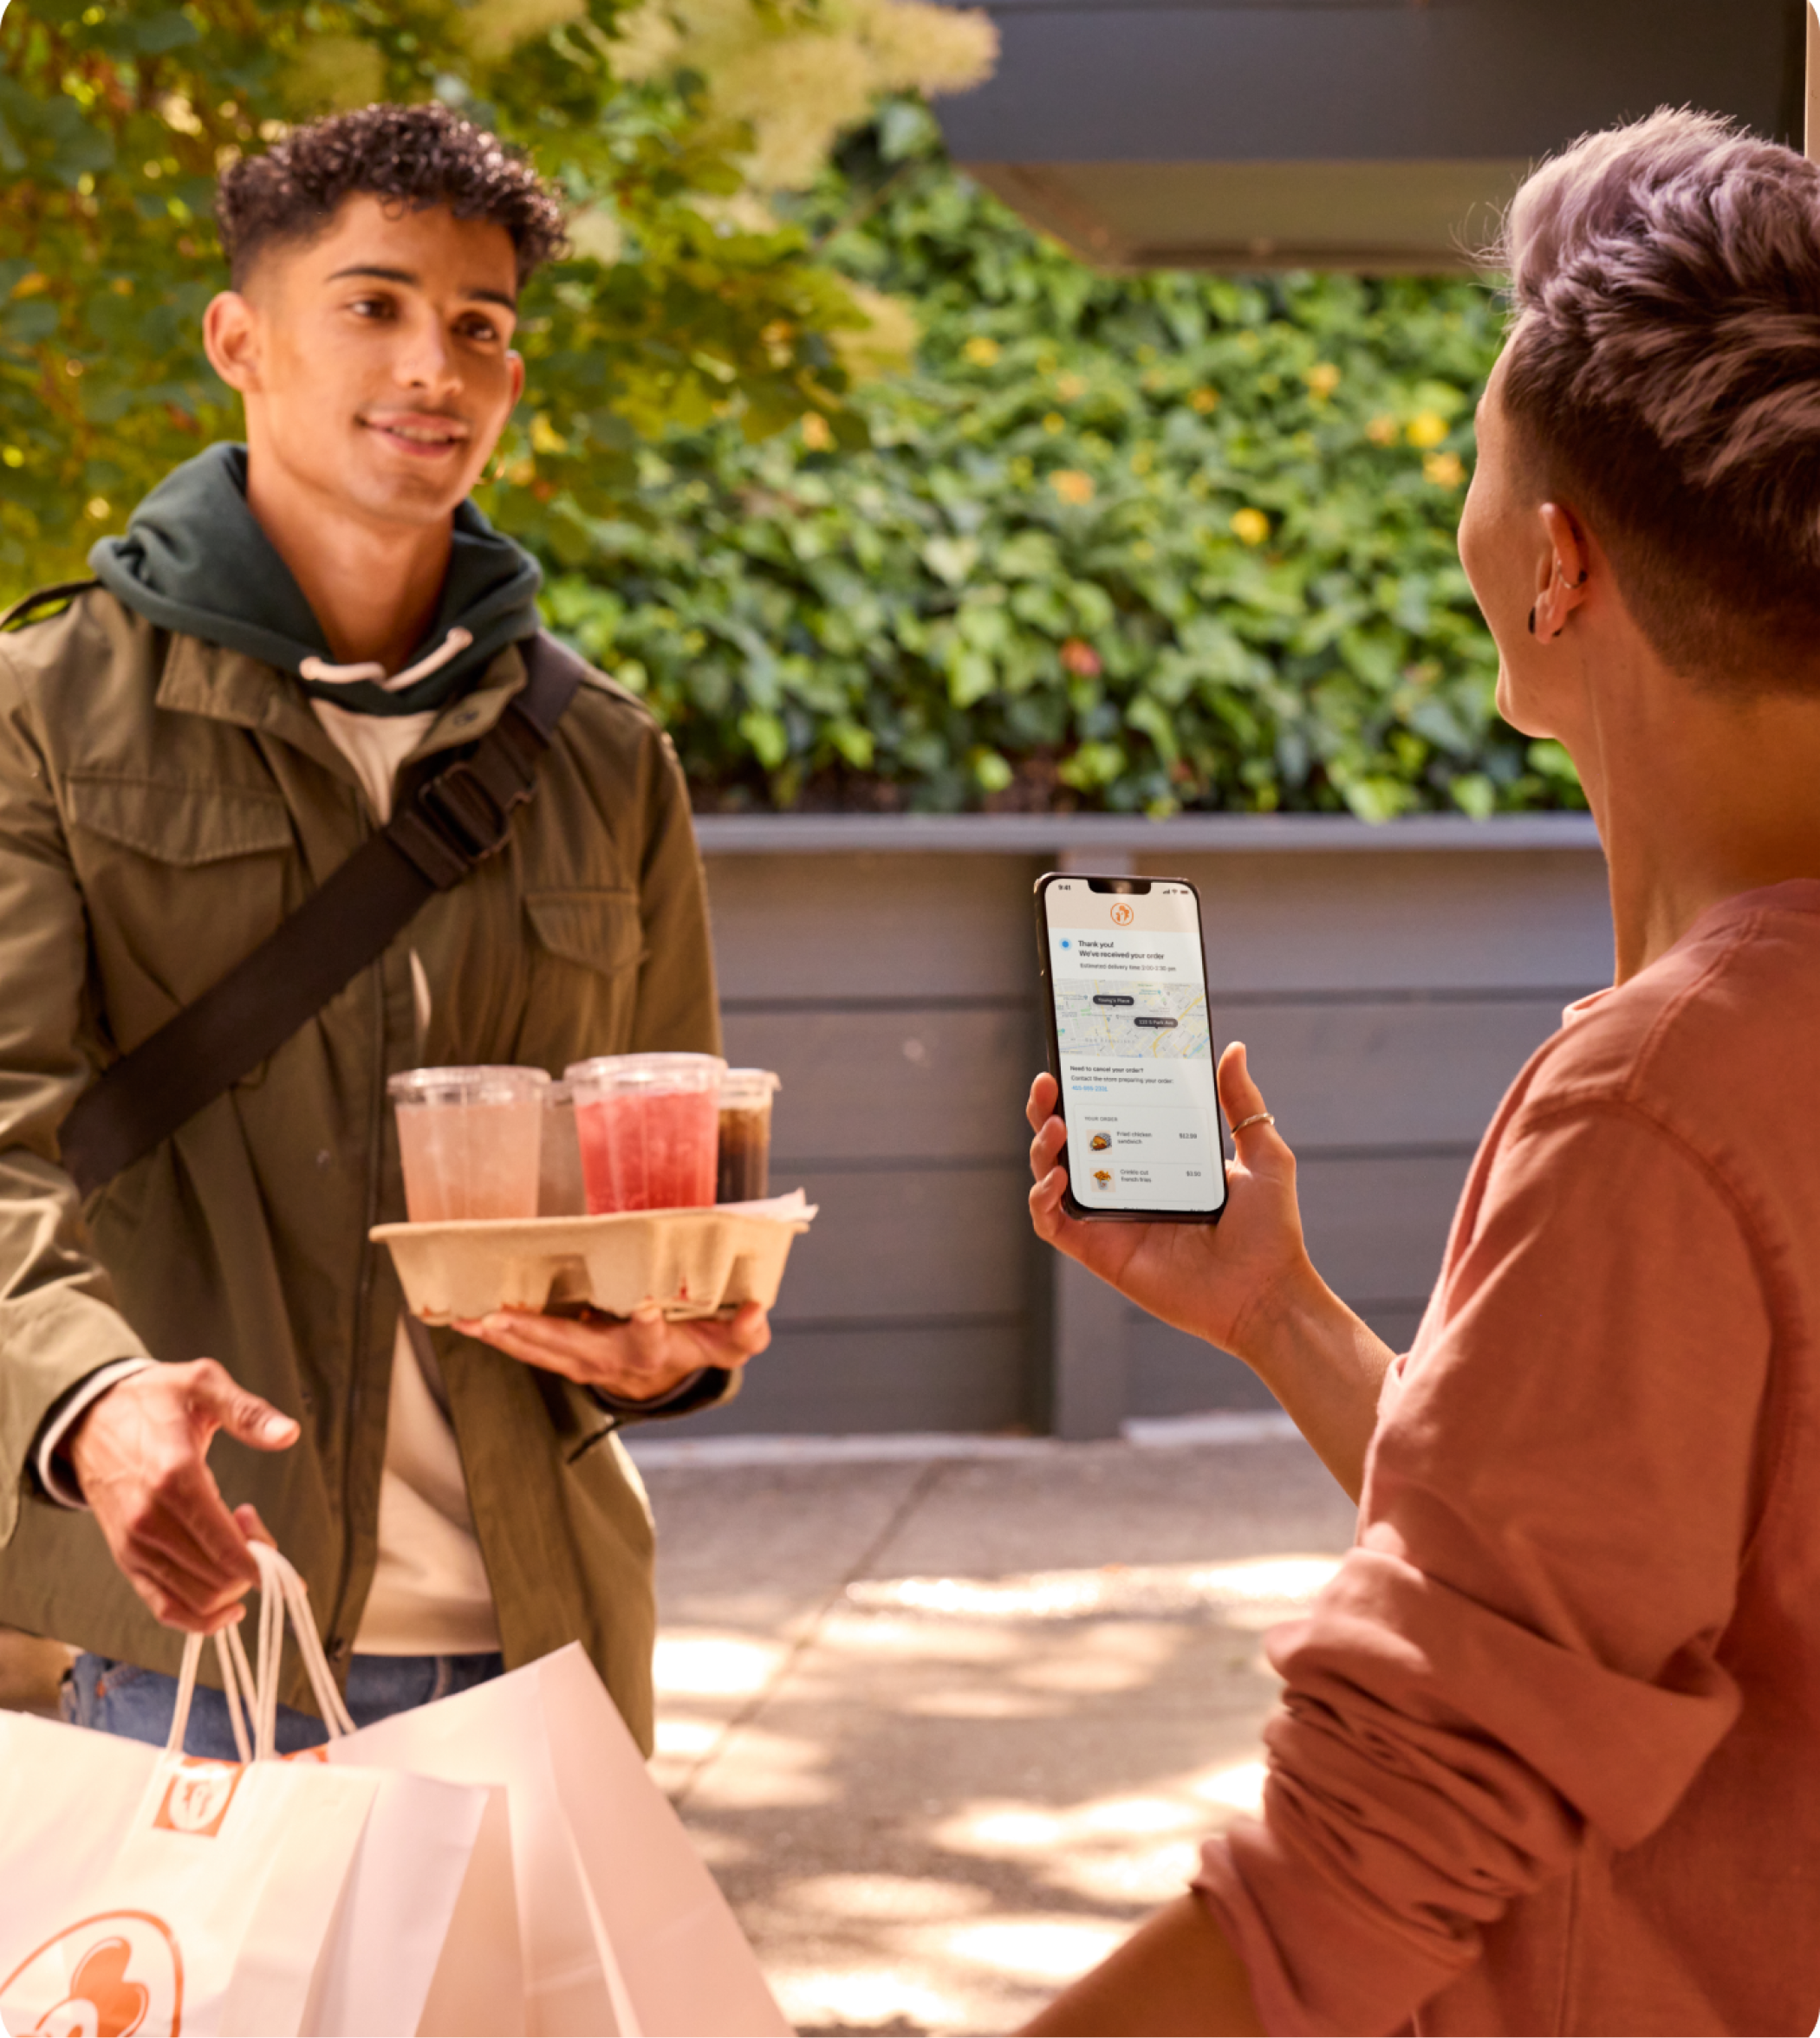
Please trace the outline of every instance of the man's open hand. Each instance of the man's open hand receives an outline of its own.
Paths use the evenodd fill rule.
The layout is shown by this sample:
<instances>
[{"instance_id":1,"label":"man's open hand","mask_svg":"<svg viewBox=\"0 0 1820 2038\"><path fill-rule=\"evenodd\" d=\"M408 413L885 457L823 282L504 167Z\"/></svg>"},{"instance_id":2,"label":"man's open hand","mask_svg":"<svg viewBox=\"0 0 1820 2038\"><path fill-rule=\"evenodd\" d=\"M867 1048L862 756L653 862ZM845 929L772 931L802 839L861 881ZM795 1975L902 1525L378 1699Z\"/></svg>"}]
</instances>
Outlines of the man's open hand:
<instances>
[{"instance_id":1,"label":"man's open hand","mask_svg":"<svg viewBox=\"0 0 1820 2038\"><path fill-rule=\"evenodd\" d=\"M101 1394L81 1417L62 1447L118 1566L159 1621L186 1632L211 1633L240 1618L240 1600L259 1580L248 1548L249 1535L270 1540L250 1506L230 1513L205 1461L209 1444L218 1429L256 1449L287 1449L300 1434L296 1422L240 1386L215 1361L206 1359L183 1365L156 1365L121 1380Z\"/></svg>"},{"instance_id":2,"label":"man's open hand","mask_svg":"<svg viewBox=\"0 0 1820 2038\"><path fill-rule=\"evenodd\" d=\"M625 1321L593 1314L583 1319L544 1314L524 1309L501 1309L478 1320L458 1321L455 1327L522 1360L627 1399L654 1400L667 1393L689 1375L706 1366L735 1369L767 1347L771 1339L767 1312L760 1304L744 1303L730 1320L666 1321L655 1304L646 1305Z\"/></svg>"}]
</instances>

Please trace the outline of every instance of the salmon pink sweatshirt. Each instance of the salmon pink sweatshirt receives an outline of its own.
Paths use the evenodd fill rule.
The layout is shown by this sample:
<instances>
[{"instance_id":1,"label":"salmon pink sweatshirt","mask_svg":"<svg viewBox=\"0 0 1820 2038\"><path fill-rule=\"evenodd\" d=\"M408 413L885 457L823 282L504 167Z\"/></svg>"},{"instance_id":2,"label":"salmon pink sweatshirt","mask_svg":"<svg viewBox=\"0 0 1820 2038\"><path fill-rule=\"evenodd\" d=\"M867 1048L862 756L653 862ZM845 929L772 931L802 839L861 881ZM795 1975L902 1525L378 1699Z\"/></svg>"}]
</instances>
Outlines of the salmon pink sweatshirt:
<instances>
[{"instance_id":1,"label":"salmon pink sweatshirt","mask_svg":"<svg viewBox=\"0 0 1820 2038\"><path fill-rule=\"evenodd\" d=\"M1820 2009L1820 881L1798 880L1726 900L1629 983L1582 1002L1518 1076L1478 1153L1416 1344L1388 1375L1367 1468L1356 1543L1307 1619L1273 1632L1269 1652L1287 1687L1270 1727L1263 1816L1208 1844L1198 1886L1244 1957L1266 2029L1288 2033L1809 2033Z\"/></svg>"}]
</instances>

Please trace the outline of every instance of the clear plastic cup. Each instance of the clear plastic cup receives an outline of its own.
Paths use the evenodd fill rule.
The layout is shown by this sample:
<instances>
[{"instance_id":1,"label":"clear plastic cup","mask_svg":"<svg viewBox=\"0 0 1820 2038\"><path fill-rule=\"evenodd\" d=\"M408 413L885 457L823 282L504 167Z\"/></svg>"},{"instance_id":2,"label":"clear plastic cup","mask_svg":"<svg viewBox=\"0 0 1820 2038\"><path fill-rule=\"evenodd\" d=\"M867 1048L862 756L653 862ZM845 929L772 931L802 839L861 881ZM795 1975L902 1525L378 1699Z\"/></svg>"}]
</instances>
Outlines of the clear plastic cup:
<instances>
[{"instance_id":1,"label":"clear plastic cup","mask_svg":"<svg viewBox=\"0 0 1820 2038\"><path fill-rule=\"evenodd\" d=\"M692 1054L645 1054L602 1057L571 1065L564 1073L574 1096L576 1132L588 1213L699 1207L714 1203L718 1145L718 1097L726 1064L718 1056Z\"/></svg>"},{"instance_id":2,"label":"clear plastic cup","mask_svg":"<svg viewBox=\"0 0 1820 2038\"><path fill-rule=\"evenodd\" d=\"M553 1082L544 1094L539 1168L538 1212L539 1217L573 1217L586 1214L587 1209L571 1087L566 1081Z\"/></svg>"},{"instance_id":3,"label":"clear plastic cup","mask_svg":"<svg viewBox=\"0 0 1820 2038\"><path fill-rule=\"evenodd\" d=\"M543 1099L551 1080L542 1069L498 1066L419 1069L393 1076L387 1086L396 1107L408 1217L413 1223L530 1218L537 1215Z\"/></svg>"},{"instance_id":4,"label":"clear plastic cup","mask_svg":"<svg viewBox=\"0 0 1820 2038\"><path fill-rule=\"evenodd\" d=\"M775 1072L754 1068L729 1068L722 1081L718 1098L718 1162L716 1201L722 1204L758 1200L769 1195L769 1156L773 1095L782 1084Z\"/></svg>"}]
</instances>

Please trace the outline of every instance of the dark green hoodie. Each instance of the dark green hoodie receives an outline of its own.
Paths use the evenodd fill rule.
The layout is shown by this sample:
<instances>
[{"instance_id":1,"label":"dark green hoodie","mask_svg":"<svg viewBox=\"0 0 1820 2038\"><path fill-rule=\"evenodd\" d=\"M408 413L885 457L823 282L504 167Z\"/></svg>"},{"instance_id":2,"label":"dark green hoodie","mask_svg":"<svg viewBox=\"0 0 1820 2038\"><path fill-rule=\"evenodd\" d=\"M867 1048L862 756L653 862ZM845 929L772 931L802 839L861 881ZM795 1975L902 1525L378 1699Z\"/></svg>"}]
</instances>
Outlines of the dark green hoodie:
<instances>
[{"instance_id":1,"label":"dark green hoodie","mask_svg":"<svg viewBox=\"0 0 1820 2038\"><path fill-rule=\"evenodd\" d=\"M305 659L330 659L326 636L294 578L247 504L247 449L237 443L218 443L175 470L133 510L125 535L101 540L88 560L100 581L125 604L155 625L246 653L294 676L305 692L358 711L396 716L438 709L474 684L504 646L535 633L540 623L534 599L542 578L537 564L465 500L454 512L452 549L435 618L407 666L433 654L457 626L470 632L471 642L422 678L393 693L371 680L322 683L301 675Z\"/></svg>"}]
</instances>

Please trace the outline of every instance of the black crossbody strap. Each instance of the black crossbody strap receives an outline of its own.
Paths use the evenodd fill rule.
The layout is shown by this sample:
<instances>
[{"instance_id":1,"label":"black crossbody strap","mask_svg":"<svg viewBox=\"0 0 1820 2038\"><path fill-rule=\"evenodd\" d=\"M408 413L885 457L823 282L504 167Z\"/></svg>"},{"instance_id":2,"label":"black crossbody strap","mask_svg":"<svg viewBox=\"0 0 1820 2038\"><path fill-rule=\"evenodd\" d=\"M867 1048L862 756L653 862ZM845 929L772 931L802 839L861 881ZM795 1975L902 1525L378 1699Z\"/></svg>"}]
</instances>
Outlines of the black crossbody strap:
<instances>
[{"instance_id":1,"label":"black crossbody strap","mask_svg":"<svg viewBox=\"0 0 1820 2038\"><path fill-rule=\"evenodd\" d=\"M474 749L419 784L383 829L368 839L270 937L214 985L103 1074L71 1109L61 1130L61 1161L85 1197L155 1148L205 1106L256 1068L388 946L431 895L452 887L506 844L515 811L534 793L536 766L588 670L577 656L541 631L527 647L528 683Z\"/></svg>"},{"instance_id":2,"label":"black crossbody strap","mask_svg":"<svg viewBox=\"0 0 1820 2038\"><path fill-rule=\"evenodd\" d=\"M100 585L100 581L91 579L50 585L29 594L0 614L0 633L31 619L37 612L58 601L68 602L78 594Z\"/></svg>"}]
</instances>

